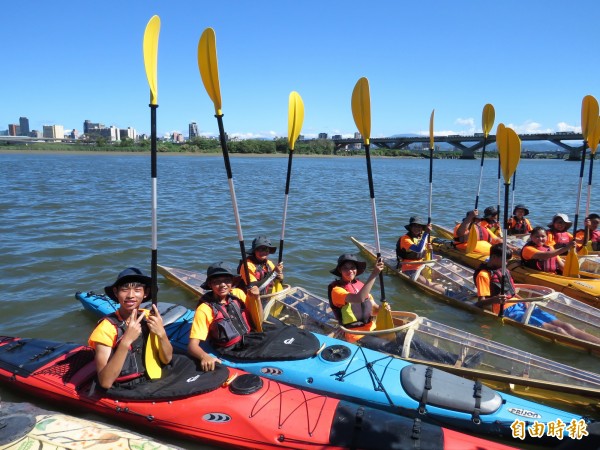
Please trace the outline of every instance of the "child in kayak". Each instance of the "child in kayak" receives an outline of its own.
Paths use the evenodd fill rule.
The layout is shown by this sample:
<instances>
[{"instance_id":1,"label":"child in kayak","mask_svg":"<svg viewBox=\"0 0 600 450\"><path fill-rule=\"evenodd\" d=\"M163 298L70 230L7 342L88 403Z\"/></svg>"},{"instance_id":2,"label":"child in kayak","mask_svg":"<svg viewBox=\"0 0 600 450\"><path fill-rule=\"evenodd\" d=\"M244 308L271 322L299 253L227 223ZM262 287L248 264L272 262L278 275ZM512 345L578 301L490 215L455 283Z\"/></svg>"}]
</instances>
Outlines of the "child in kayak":
<instances>
[{"instance_id":1,"label":"child in kayak","mask_svg":"<svg viewBox=\"0 0 600 450\"><path fill-rule=\"evenodd\" d=\"M502 244L496 244L491 247L489 261L481 264L474 273L473 278L477 289L478 301L475 305L481 308L490 307L495 314L499 314L502 303L504 306L503 315L521 323L529 307L534 307L528 324L591 342L600 343L600 338L581 330L566 322L559 320L553 315L530 303L520 302L510 271L506 269L505 275L504 290L502 294L501 278L502 274L501 270L502 264ZM507 249L506 259L510 259L512 255L511 249Z\"/></svg>"},{"instance_id":2,"label":"child in kayak","mask_svg":"<svg viewBox=\"0 0 600 450\"><path fill-rule=\"evenodd\" d=\"M283 278L283 262L276 265L268 259L269 255L275 253L276 247L271 245L271 241L265 236L259 236L253 240L251 249L247 252L248 256L246 260L247 262L250 281L247 280L246 274L243 262L238 266L238 271L244 283L248 286L259 286L260 295L270 294L276 291L276 284L280 285ZM269 278L273 278L270 282L266 283Z\"/></svg>"},{"instance_id":3,"label":"child in kayak","mask_svg":"<svg viewBox=\"0 0 600 450\"><path fill-rule=\"evenodd\" d=\"M600 224L600 215L593 213L585 217L584 224L584 229L577 231L576 236L577 240L579 244L585 246L591 240L591 246L593 251L600 251L600 229L598 229Z\"/></svg>"},{"instance_id":4,"label":"child in kayak","mask_svg":"<svg viewBox=\"0 0 600 450\"><path fill-rule=\"evenodd\" d=\"M475 231L477 232L477 245L474 250L475 253L489 254L489 250L491 245L498 242L499 238L491 233L487 228L480 226L481 219L478 216L478 209L468 211L465 217L461 223L456 225L454 229L454 244L456 249L465 252L467 248L468 241L471 228L475 227Z\"/></svg>"},{"instance_id":5,"label":"child in kayak","mask_svg":"<svg viewBox=\"0 0 600 450\"><path fill-rule=\"evenodd\" d=\"M521 251L521 261L524 266L549 273L562 274L564 267L564 263L562 259L557 256L565 254L576 245L572 240L564 245L566 246L555 249L548 245L548 240L545 228L537 226L531 231L530 240L523 247Z\"/></svg>"},{"instance_id":6,"label":"child in kayak","mask_svg":"<svg viewBox=\"0 0 600 450\"><path fill-rule=\"evenodd\" d=\"M529 215L529 209L525 205L521 204L517 204L514 209L512 217L508 219L507 235L517 235L526 234L531 232L533 228L529 220L525 216Z\"/></svg>"},{"instance_id":7,"label":"child in kayak","mask_svg":"<svg viewBox=\"0 0 600 450\"><path fill-rule=\"evenodd\" d=\"M498 212L497 208L493 206L490 206L484 209L484 218L479 224L479 226L487 229L493 236L493 240L497 242L497 238L502 238L502 231L501 226L498 220Z\"/></svg>"},{"instance_id":8,"label":"child in kayak","mask_svg":"<svg viewBox=\"0 0 600 450\"><path fill-rule=\"evenodd\" d=\"M547 238L547 245L556 249L564 247L573 240L573 235L567 231L572 225L572 223L566 214L558 213L553 216L551 223L548 224L548 230L546 230Z\"/></svg>"},{"instance_id":9,"label":"child in kayak","mask_svg":"<svg viewBox=\"0 0 600 450\"><path fill-rule=\"evenodd\" d=\"M374 318L379 310L379 306L375 302L370 292L377 278L385 266L382 258L377 261L365 284L356 278L366 270L366 262L361 261L353 254L346 253L339 256L336 268L329 272L340 278L328 285L328 294L330 305L340 324L349 329L370 331L375 328ZM346 333L346 341L355 342L363 336L361 335Z\"/></svg>"},{"instance_id":10,"label":"child in kayak","mask_svg":"<svg viewBox=\"0 0 600 450\"><path fill-rule=\"evenodd\" d=\"M431 244L426 241L428 236L431 232L431 226L425 222L418 216L412 216L405 228L408 232L399 238L396 245L396 256L399 263L398 268L406 275L413 278L422 266L421 264L407 264L414 262L416 263L423 260L428 249L431 250ZM425 282L424 278L421 282Z\"/></svg>"},{"instance_id":11,"label":"child in kayak","mask_svg":"<svg viewBox=\"0 0 600 450\"><path fill-rule=\"evenodd\" d=\"M426 223L418 216L414 216L409 218L409 222L405 227L408 232L397 240L396 249L396 255L398 262L398 268L407 276L425 285L432 287L442 293L444 292L444 288L438 284L432 283L426 277L422 275L423 265L417 263L424 260L428 249L431 250L431 244L427 241L427 237L431 232L431 225Z\"/></svg>"},{"instance_id":12,"label":"child in kayak","mask_svg":"<svg viewBox=\"0 0 600 450\"><path fill-rule=\"evenodd\" d=\"M247 296L251 297L253 301L258 301L259 291L257 286L250 287L247 294L243 290L233 287L234 279L238 278L228 266L222 262L212 264L208 267L206 281L200 286L207 291L201 298L195 313L188 345L188 351L189 355L199 360L202 371L212 371L221 360L203 350L199 343L208 339L213 345L221 347L229 347L241 341L242 337L251 330L250 323L246 307Z\"/></svg>"},{"instance_id":13,"label":"child in kayak","mask_svg":"<svg viewBox=\"0 0 600 450\"><path fill-rule=\"evenodd\" d=\"M147 300L150 295L151 278L143 274L142 270L135 268L128 268L119 273L116 280L112 285L105 287L105 294L120 304L119 309L102 320L93 331L88 341L90 346L95 349L95 359L99 384L103 389L109 389L115 384L122 386L135 385L147 381L144 363L145 347L150 332L159 337L159 353L160 361L164 364L170 363L173 354L173 350L164 327L163 322L156 305L152 305L152 311L138 309L143 300Z\"/></svg>"}]
</instances>

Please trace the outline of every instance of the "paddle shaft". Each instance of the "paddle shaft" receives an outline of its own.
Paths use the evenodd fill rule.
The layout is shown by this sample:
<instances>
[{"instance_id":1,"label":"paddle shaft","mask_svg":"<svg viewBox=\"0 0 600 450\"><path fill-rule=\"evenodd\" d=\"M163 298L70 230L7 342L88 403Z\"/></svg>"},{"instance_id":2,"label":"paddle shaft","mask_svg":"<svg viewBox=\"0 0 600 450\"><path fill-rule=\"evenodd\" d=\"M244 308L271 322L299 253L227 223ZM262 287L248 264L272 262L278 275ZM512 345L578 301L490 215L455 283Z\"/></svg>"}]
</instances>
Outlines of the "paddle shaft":
<instances>
[{"instance_id":1,"label":"paddle shaft","mask_svg":"<svg viewBox=\"0 0 600 450\"><path fill-rule=\"evenodd\" d=\"M235 191L230 162L224 128L223 121L223 114L215 114L218 124L220 140L223 156L230 192L236 225L242 261L244 270L248 284L250 283L250 278L243 235L241 225Z\"/></svg>"},{"instance_id":2,"label":"paddle shaft","mask_svg":"<svg viewBox=\"0 0 600 450\"><path fill-rule=\"evenodd\" d=\"M152 192L151 196L152 207L151 220L152 224L151 231L152 235L151 240L151 296L153 305L157 305L157 291L158 293L157 278L158 275L157 270L157 186L157 138L156 115L156 111L159 105L150 104L151 116L151 176Z\"/></svg>"},{"instance_id":3,"label":"paddle shaft","mask_svg":"<svg viewBox=\"0 0 600 450\"><path fill-rule=\"evenodd\" d=\"M516 178L516 169L513 175L512 186L512 193L511 206L510 211L514 211L515 192ZM506 223L505 226L506 228Z\"/></svg>"},{"instance_id":4,"label":"paddle shaft","mask_svg":"<svg viewBox=\"0 0 600 450\"><path fill-rule=\"evenodd\" d=\"M506 279L507 274L506 271L506 265L507 235L506 231L503 235L502 251L501 286L501 295L504 295L505 291ZM505 182L504 209L504 213L503 218L504 222L505 230L507 229L508 221L508 211L509 189L509 184ZM501 303L500 306L499 317L503 317L504 311L504 303Z\"/></svg>"},{"instance_id":5,"label":"paddle shaft","mask_svg":"<svg viewBox=\"0 0 600 450\"><path fill-rule=\"evenodd\" d=\"M587 141L584 141L584 144L582 148L581 161L580 169L580 173L576 203L576 207L574 221L573 234L574 238L577 230L578 219L580 204L580 200L582 188L584 174L585 158L587 146Z\"/></svg>"},{"instance_id":6,"label":"paddle shaft","mask_svg":"<svg viewBox=\"0 0 600 450\"><path fill-rule=\"evenodd\" d=\"M500 212L501 200L501 169L500 158L498 158L498 171L497 175L498 189L498 194L497 211Z\"/></svg>"},{"instance_id":7,"label":"paddle shaft","mask_svg":"<svg viewBox=\"0 0 600 450\"><path fill-rule=\"evenodd\" d=\"M281 263L283 256L284 238L286 222L289 191L290 186L293 152L290 148L289 152L286 181L284 200L283 214L281 235L280 240L278 260L278 263Z\"/></svg>"},{"instance_id":8,"label":"paddle shaft","mask_svg":"<svg viewBox=\"0 0 600 450\"><path fill-rule=\"evenodd\" d=\"M366 160L370 195L374 230L375 237L376 251L376 257L377 259L381 258L380 244L379 237L377 217L372 171L371 165L370 150L370 144L365 144ZM385 302L386 300L383 276L383 272L379 272L379 279L381 291L381 302Z\"/></svg>"},{"instance_id":9,"label":"paddle shaft","mask_svg":"<svg viewBox=\"0 0 600 450\"><path fill-rule=\"evenodd\" d=\"M478 185L475 202L475 206L474 209L478 209L478 205L483 174L483 169L487 140L487 136L484 136L482 152L480 166L480 173Z\"/></svg>"},{"instance_id":10,"label":"paddle shaft","mask_svg":"<svg viewBox=\"0 0 600 450\"><path fill-rule=\"evenodd\" d=\"M589 216L590 212L589 213L590 208L591 194L592 181L593 173L593 165L595 157L595 152L592 152L590 156L590 164L588 180L587 198L586 203L586 217Z\"/></svg>"}]
</instances>

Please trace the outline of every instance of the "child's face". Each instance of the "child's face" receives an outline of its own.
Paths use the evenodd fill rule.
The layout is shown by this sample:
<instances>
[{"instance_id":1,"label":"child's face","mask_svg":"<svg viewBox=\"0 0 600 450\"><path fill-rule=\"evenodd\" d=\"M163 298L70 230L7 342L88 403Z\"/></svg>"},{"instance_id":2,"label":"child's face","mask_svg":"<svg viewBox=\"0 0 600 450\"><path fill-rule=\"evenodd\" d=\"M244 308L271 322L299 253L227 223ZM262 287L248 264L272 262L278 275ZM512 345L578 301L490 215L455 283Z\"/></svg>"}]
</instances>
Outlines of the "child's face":
<instances>
[{"instance_id":1,"label":"child's face","mask_svg":"<svg viewBox=\"0 0 600 450\"><path fill-rule=\"evenodd\" d=\"M566 224L562 218L558 218L553 222L554 228L554 229L560 232L563 232L566 228Z\"/></svg>"},{"instance_id":2,"label":"child's face","mask_svg":"<svg viewBox=\"0 0 600 450\"><path fill-rule=\"evenodd\" d=\"M547 236L544 230L539 232L531 234L531 239L534 244L538 246L545 245L547 240Z\"/></svg>"},{"instance_id":3,"label":"child's face","mask_svg":"<svg viewBox=\"0 0 600 450\"><path fill-rule=\"evenodd\" d=\"M515 216L517 216L519 218L523 218L525 213L525 210L521 208L517 208L515 211Z\"/></svg>"},{"instance_id":4,"label":"child's face","mask_svg":"<svg viewBox=\"0 0 600 450\"><path fill-rule=\"evenodd\" d=\"M216 296L220 298L225 298L230 292L232 288L233 276L217 276L210 279L208 283L211 289Z\"/></svg>"},{"instance_id":5,"label":"child's face","mask_svg":"<svg viewBox=\"0 0 600 450\"><path fill-rule=\"evenodd\" d=\"M138 309L141 303L147 295L147 290L143 284L136 282L131 283L127 283L118 287L113 288L113 291L120 305L121 309L130 312Z\"/></svg>"},{"instance_id":6,"label":"child's face","mask_svg":"<svg viewBox=\"0 0 600 450\"><path fill-rule=\"evenodd\" d=\"M263 261L267 260L270 253L269 252L269 247L265 246L261 246L256 248L254 254L258 261Z\"/></svg>"},{"instance_id":7,"label":"child's face","mask_svg":"<svg viewBox=\"0 0 600 450\"><path fill-rule=\"evenodd\" d=\"M339 271L342 275L342 279L345 281L349 282L353 280L356 278L357 272L357 267L355 263L350 261L346 261L341 267L340 265Z\"/></svg>"}]
</instances>

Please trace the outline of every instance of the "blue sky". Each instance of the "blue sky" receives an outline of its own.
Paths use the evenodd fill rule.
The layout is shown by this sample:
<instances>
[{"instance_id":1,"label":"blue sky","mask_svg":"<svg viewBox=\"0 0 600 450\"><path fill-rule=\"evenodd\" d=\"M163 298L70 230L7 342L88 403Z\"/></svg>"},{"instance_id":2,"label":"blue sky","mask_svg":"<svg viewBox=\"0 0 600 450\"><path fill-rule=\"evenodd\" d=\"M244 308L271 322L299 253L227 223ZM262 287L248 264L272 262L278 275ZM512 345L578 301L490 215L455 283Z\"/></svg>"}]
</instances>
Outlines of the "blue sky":
<instances>
[{"instance_id":1,"label":"blue sky","mask_svg":"<svg viewBox=\"0 0 600 450\"><path fill-rule=\"evenodd\" d=\"M197 43L204 28L213 27L216 32L225 129L230 135L244 137L287 136L287 108L289 92L298 90L305 104L305 119L302 134L308 137L321 133L350 135L356 131L350 108L351 92L357 80L366 75L371 85L372 137L406 133L427 133L430 113L435 108L435 134L470 134L481 130L481 111L487 102L496 108L496 126L500 121L520 132L580 131L581 98L590 93L600 99L600 61L597 44L600 1L588 0L566 3L555 0L455 1L293 1L107 0L101 2L61 1L52 2L20 0L2 3L0 91L0 131L27 115L32 128L39 129L45 124L58 124L81 131L84 119L149 133L149 93L142 57L142 37L147 22L154 13L161 17L158 70L158 133L187 132L188 123L195 120L202 134L218 135L213 105L203 87L197 67Z\"/></svg>"}]
</instances>

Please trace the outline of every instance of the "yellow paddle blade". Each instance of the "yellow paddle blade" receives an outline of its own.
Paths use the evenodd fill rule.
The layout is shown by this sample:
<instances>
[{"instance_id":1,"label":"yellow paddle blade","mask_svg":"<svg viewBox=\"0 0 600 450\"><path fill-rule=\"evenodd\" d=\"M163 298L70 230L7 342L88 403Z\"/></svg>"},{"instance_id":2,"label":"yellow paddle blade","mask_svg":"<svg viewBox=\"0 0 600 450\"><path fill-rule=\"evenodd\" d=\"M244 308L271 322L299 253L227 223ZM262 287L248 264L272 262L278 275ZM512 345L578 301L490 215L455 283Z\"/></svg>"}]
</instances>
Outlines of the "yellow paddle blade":
<instances>
[{"instance_id":1,"label":"yellow paddle blade","mask_svg":"<svg viewBox=\"0 0 600 450\"><path fill-rule=\"evenodd\" d=\"M160 20L159 16L155 15L149 20L144 33L143 44L143 52L145 69L148 82L150 89L150 105L157 105L157 61L158 43L160 28Z\"/></svg>"},{"instance_id":2,"label":"yellow paddle blade","mask_svg":"<svg viewBox=\"0 0 600 450\"><path fill-rule=\"evenodd\" d=\"M575 277L575 278L579 277L579 263L577 255L575 249L571 248L567 254L565 262L563 271L563 275L569 277Z\"/></svg>"},{"instance_id":3,"label":"yellow paddle blade","mask_svg":"<svg viewBox=\"0 0 600 450\"><path fill-rule=\"evenodd\" d=\"M151 379L157 379L161 378L162 372L160 361L160 356L159 351L160 345L158 336L153 333L150 333L146 344L145 353L145 366L147 375Z\"/></svg>"},{"instance_id":4,"label":"yellow paddle blade","mask_svg":"<svg viewBox=\"0 0 600 450\"><path fill-rule=\"evenodd\" d=\"M304 105L301 97L296 91L291 92L289 97L288 118L288 141L289 149L293 151L296 142L300 134L304 118Z\"/></svg>"},{"instance_id":5,"label":"yellow paddle blade","mask_svg":"<svg viewBox=\"0 0 600 450\"><path fill-rule=\"evenodd\" d=\"M283 286L280 280L278 279L276 279L273 286L272 293L276 293L279 292L283 290Z\"/></svg>"},{"instance_id":6,"label":"yellow paddle blade","mask_svg":"<svg viewBox=\"0 0 600 450\"><path fill-rule=\"evenodd\" d=\"M206 28L202 34L198 44L198 65L202 80L205 88L214 105L216 115L220 116L222 107L220 88L216 47L216 37L213 28Z\"/></svg>"},{"instance_id":7,"label":"yellow paddle blade","mask_svg":"<svg viewBox=\"0 0 600 450\"><path fill-rule=\"evenodd\" d=\"M262 323L264 315L262 305L260 298L255 298L248 296L246 301L246 305L248 309L252 322L254 325L255 331L259 332L263 331Z\"/></svg>"},{"instance_id":8,"label":"yellow paddle blade","mask_svg":"<svg viewBox=\"0 0 600 450\"><path fill-rule=\"evenodd\" d=\"M371 129L371 122L370 99L369 84L366 77L362 77L357 82L353 90L351 102L353 117L356 125L363 138L365 145L369 145Z\"/></svg>"},{"instance_id":9,"label":"yellow paddle blade","mask_svg":"<svg viewBox=\"0 0 600 450\"><path fill-rule=\"evenodd\" d=\"M380 305L376 320L376 330L386 330L391 329L395 327L392 316L391 311L386 308L387 302L383 301Z\"/></svg>"},{"instance_id":10,"label":"yellow paddle blade","mask_svg":"<svg viewBox=\"0 0 600 450\"><path fill-rule=\"evenodd\" d=\"M588 146L592 155L595 155L598 145L600 141L600 117L598 117L595 125L592 130L588 133L588 137L587 142L588 142Z\"/></svg>"},{"instance_id":11,"label":"yellow paddle blade","mask_svg":"<svg viewBox=\"0 0 600 450\"><path fill-rule=\"evenodd\" d=\"M430 149L434 150L434 116L435 110L432 110L431 117L430 115L429 130Z\"/></svg>"},{"instance_id":12,"label":"yellow paddle blade","mask_svg":"<svg viewBox=\"0 0 600 450\"><path fill-rule=\"evenodd\" d=\"M470 253L474 251L477 246L478 240L478 235L475 224L473 224L470 229L466 248L466 253Z\"/></svg>"},{"instance_id":13,"label":"yellow paddle blade","mask_svg":"<svg viewBox=\"0 0 600 450\"><path fill-rule=\"evenodd\" d=\"M582 102L581 119L582 134L585 141L587 141L590 133L592 133L596 126L598 120L597 119L599 115L599 106L597 100L592 95L588 95L584 97Z\"/></svg>"},{"instance_id":14,"label":"yellow paddle blade","mask_svg":"<svg viewBox=\"0 0 600 450\"><path fill-rule=\"evenodd\" d=\"M487 138L492 127L494 123L495 117L495 110L492 104L486 104L483 109L482 116L482 129L485 137Z\"/></svg>"},{"instance_id":15,"label":"yellow paddle blade","mask_svg":"<svg viewBox=\"0 0 600 450\"><path fill-rule=\"evenodd\" d=\"M585 256L589 254L589 253L593 251L592 245L591 241L588 241L585 246L583 246L577 251L577 255L580 256Z\"/></svg>"},{"instance_id":16,"label":"yellow paddle blade","mask_svg":"<svg viewBox=\"0 0 600 450\"><path fill-rule=\"evenodd\" d=\"M512 177L519 163L521 154L521 141L519 137L513 129L499 125L497 132L496 141L498 148L500 163L506 185L509 185Z\"/></svg>"}]
</instances>

